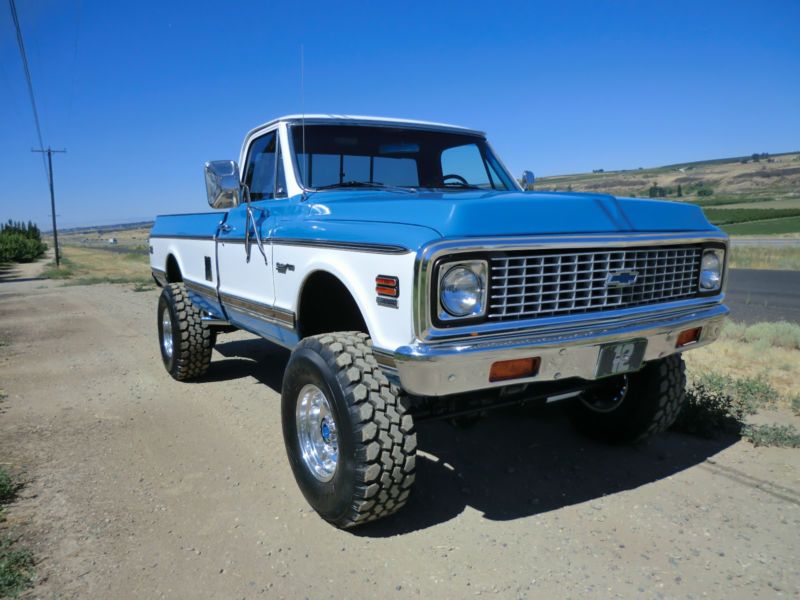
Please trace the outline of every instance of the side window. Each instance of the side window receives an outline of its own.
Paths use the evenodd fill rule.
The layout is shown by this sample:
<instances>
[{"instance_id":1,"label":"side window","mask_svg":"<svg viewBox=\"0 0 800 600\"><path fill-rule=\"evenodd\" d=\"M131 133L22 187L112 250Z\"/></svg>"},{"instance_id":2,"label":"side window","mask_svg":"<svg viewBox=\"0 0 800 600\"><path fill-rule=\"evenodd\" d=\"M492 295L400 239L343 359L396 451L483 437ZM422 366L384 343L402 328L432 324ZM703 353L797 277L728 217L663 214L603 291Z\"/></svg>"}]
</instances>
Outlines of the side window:
<instances>
[{"instance_id":1,"label":"side window","mask_svg":"<svg viewBox=\"0 0 800 600\"><path fill-rule=\"evenodd\" d=\"M283 160L283 152L282 145L279 144L279 148L277 156L275 187L275 191L274 198L282 198L287 196L287 188Z\"/></svg>"},{"instance_id":2,"label":"side window","mask_svg":"<svg viewBox=\"0 0 800 600\"><path fill-rule=\"evenodd\" d=\"M276 139L276 132L272 131L251 143L248 154L244 178L244 183L249 187L251 200L258 200L272 198L274 189L275 173Z\"/></svg>"},{"instance_id":3,"label":"side window","mask_svg":"<svg viewBox=\"0 0 800 600\"><path fill-rule=\"evenodd\" d=\"M473 144L467 144L460 146L452 147L443 151L441 155L442 176L455 175L459 177L447 181L457 183L462 178L470 185L489 189L496 188L504 189L499 180L491 181L485 162L477 145ZM492 175L496 178L496 172Z\"/></svg>"}]
</instances>

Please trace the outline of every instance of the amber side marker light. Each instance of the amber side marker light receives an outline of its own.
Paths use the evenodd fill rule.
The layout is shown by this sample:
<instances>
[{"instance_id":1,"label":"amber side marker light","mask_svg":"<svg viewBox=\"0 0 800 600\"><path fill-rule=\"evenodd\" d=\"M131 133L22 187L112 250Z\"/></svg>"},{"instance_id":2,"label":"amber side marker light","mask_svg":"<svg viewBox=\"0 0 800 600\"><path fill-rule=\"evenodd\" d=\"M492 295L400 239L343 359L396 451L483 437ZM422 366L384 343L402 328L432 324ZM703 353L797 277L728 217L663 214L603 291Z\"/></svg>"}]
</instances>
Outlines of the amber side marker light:
<instances>
[{"instance_id":1,"label":"amber side marker light","mask_svg":"<svg viewBox=\"0 0 800 600\"><path fill-rule=\"evenodd\" d=\"M695 343L699 340L702 331L702 327L697 327L689 329L683 331L678 335L675 347L680 348Z\"/></svg>"},{"instance_id":2,"label":"amber side marker light","mask_svg":"<svg viewBox=\"0 0 800 600\"><path fill-rule=\"evenodd\" d=\"M376 277L376 292L379 296L383 296L395 298L399 296L399 280L397 277L391 276L380 275Z\"/></svg>"},{"instance_id":3,"label":"amber side marker light","mask_svg":"<svg viewBox=\"0 0 800 600\"><path fill-rule=\"evenodd\" d=\"M526 358L494 362L490 369L489 378L490 382L500 381L535 376L538 372L541 360L540 357Z\"/></svg>"}]
</instances>

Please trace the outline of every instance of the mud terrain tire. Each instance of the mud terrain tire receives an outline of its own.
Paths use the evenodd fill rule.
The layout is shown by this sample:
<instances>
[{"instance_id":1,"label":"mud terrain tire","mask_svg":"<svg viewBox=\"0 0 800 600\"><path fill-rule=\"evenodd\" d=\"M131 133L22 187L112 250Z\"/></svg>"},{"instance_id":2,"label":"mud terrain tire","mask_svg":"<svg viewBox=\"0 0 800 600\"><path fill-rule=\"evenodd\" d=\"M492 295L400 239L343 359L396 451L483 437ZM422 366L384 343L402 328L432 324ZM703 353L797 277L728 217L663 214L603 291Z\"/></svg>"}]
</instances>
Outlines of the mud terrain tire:
<instances>
[{"instance_id":1,"label":"mud terrain tire","mask_svg":"<svg viewBox=\"0 0 800 600\"><path fill-rule=\"evenodd\" d=\"M183 283L170 283L163 288L158 305L157 319L160 350L165 367L172 377L179 381L191 380L201 376L207 371L216 339L216 333L201 320L202 312L190 300Z\"/></svg>"},{"instance_id":2,"label":"mud terrain tire","mask_svg":"<svg viewBox=\"0 0 800 600\"><path fill-rule=\"evenodd\" d=\"M683 405L685 398L685 365L680 353L648 363L640 371L627 376L627 388L621 401L611 410L598 410L591 405L602 406L606 398L591 398L591 394L599 392L587 391L570 406L571 419L576 428L589 437L611 443L624 443L637 442L668 429L674 422Z\"/></svg>"},{"instance_id":3,"label":"mud terrain tire","mask_svg":"<svg viewBox=\"0 0 800 600\"><path fill-rule=\"evenodd\" d=\"M412 416L406 412L405 399L397 387L390 383L376 362L368 335L357 332L342 332L314 336L302 340L293 351L285 372L282 390L282 417L284 441L289 461L300 489L311 506L325 519L338 527L346 528L390 515L406 504L415 477L416 437ZM315 403L317 413L302 408L309 402ZM314 414L326 415L320 424L314 420ZM320 461L307 459L309 455L323 457Z\"/></svg>"}]
</instances>

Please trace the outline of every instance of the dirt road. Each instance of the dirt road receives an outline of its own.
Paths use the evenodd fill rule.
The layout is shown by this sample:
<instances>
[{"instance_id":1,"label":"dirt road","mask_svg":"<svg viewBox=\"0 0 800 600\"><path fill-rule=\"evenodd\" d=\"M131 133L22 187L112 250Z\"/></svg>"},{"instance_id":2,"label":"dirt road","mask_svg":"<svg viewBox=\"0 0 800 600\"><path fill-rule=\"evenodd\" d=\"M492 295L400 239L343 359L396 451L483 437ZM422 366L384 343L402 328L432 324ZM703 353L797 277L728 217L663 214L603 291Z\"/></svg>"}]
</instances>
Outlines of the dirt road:
<instances>
[{"instance_id":1,"label":"dirt road","mask_svg":"<svg viewBox=\"0 0 800 600\"><path fill-rule=\"evenodd\" d=\"M534 420L510 413L487 419L468 431L441 422L419 427L421 453L413 498L401 515L348 533L332 528L310 511L295 485L284 453L279 416L279 386L287 353L241 333L221 337L209 375L202 383L182 384L170 380L160 363L155 330L156 292L135 293L123 286L66 287L35 280L0 284L0 380L9 398L0 407L0 460L24 471L29 482L19 502L10 508L7 527L22 534L39 556L37 597L82 598L298 598L462 598L485 595L501 598L670 597L797 597L800 580L800 451L755 448L744 442L707 441L670 433L638 448L608 448L576 436L557 410L544 411Z\"/></svg>"}]
</instances>

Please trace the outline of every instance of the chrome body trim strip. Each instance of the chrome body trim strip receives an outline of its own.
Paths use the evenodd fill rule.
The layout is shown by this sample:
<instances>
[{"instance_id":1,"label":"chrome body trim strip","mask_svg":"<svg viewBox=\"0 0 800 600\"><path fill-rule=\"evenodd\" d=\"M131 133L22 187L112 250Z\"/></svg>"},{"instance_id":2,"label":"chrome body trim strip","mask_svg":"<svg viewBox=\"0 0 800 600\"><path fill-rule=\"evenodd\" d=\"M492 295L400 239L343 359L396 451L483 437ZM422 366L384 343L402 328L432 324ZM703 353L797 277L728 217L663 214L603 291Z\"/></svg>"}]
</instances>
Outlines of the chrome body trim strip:
<instances>
[{"instance_id":1,"label":"chrome body trim strip","mask_svg":"<svg viewBox=\"0 0 800 600\"><path fill-rule=\"evenodd\" d=\"M173 239L190 240L213 241L215 239L213 235L209 236L189 235L177 234L151 234L149 239Z\"/></svg>"},{"instance_id":2,"label":"chrome body trim strip","mask_svg":"<svg viewBox=\"0 0 800 600\"><path fill-rule=\"evenodd\" d=\"M604 325L596 324L570 330L553 331L548 333L524 334L487 339L474 337L469 341L432 344L421 342L398 348L394 354L399 380L404 390L414 395L441 396L510 385L560 380L574 377L593 381L601 345L612 342L646 338L647 344L644 360L650 361L710 343L718 337L725 317L729 311L723 304L714 305L680 311L670 315L657 315L650 319L633 319L627 324ZM495 361L540 357L541 363L537 376L493 383L489 381L489 370ZM677 333L690 327L703 327L701 339L692 345L679 349L675 348Z\"/></svg>"},{"instance_id":3,"label":"chrome body trim strip","mask_svg":"<svg viewBox=\"0 0 800 600\"><path fill-rule=\"evenodd\" d=\"M322 248L384 254L405 254L411 252L411 250L401 246L370 243L352 242L297 238L263 238L264 245L265 244ZM227 238L216 240L222 244L246 244L245 238Z\"/></svg>"},{"instance_id":4,"label":"chrome body trim strip","mask_svg":"<svg viewBox=\"0 0 800 600\"><path fill-rule=\"evenodd\" d=\"M584 326L616 320L668 312L683 308L717 304L723 302L726 279L724 275L722 291L714 296L703 296L680 301L647 305L630 308L556 317L522 319L514 321L488 322L439 328L434 326L431 311L431 296L435 287L432 275L433 266L440 257L465 253L471 254L526 250L581 249L620 248L645 245L650 246L685 244L722 243L727 247L728 235L720 231L700 231L702 232L602 234L557 235L445 239L432 242L418 251L415 263L415 282L413 304L414 329L417 339L426 341L468 339L476 335L514 334L520 332L539 332L544 329L567 325Z\"/></svg>"},{"instance_id":5,"label":"chrome body trim strip","mask_svg":"<svg viewBox=\"0 0 800 600\"><path fill-rule=\"evenodd\" d=\"M160 214L157 216L162 217L177 217L198 216L203 216L212 214L213 215L219 215L219 213L212 211L204 211L202 212L182 213Z\"/></svg>"},{"instance_id":6,"label":"chrome body trim strip","mask_svg":"<svg viewBox=\"0 0 800 600\"><path fill-rule=\"evenodd\" d=\"M354 242L316 239L276 238L270 238L269 241L274 244L323 248L358 251L374 253L389 254L404 254L412 251L404 246L361 242Z\"/></svg>"},{"instance_id":7,"label":"chrome body trim strip","mask_svg":"<svg viewBox=\"0 0 800 600\"><path fill-rule=\"evenodd\" d=\"M184 284L187 290L191 291L212 300L216 303L218 302L217 292L215 287L204 285L192 280L184 279Z\"/></svg>"},{"instance_id":8,"label":"chrome body trim strip","mask_svg":"<svg viewBox=\"0 0 800 600\"><path fill-rule=\"evenodd\" d=\"M234 310L240 311L250 316L266 320L283 326L291 329L295 329L295 314L291 311L256 302L227 293L221 291L220 299L225 307Z\"/></svg>"}]
</instances>

